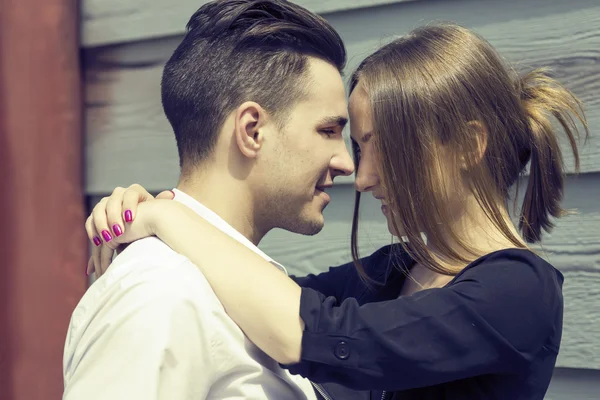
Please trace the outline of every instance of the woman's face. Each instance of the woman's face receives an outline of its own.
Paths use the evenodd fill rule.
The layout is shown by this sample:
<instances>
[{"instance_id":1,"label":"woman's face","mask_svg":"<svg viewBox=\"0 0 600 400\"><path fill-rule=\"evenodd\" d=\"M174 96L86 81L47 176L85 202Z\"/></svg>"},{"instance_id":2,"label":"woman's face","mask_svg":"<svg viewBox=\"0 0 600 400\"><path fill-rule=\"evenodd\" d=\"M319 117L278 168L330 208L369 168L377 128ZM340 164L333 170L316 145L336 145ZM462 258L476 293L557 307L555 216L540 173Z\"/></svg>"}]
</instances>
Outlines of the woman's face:
<instances>
[{"instance_id":1,"label":"woman's face","mask_svg":"<svg viewBox=\"0 0 600 400\"><path fill-rule=\"evenodd\" d=\"M388 230L394 235L399 237L405 235L400 225L401 232L396 232L392 223L392 212L388 206L377 168L373 143L373 124L370 109L369 100L366 92L360 82L353 91L349 100L349 109L351 136L354 142L358 145L360 158L357 167L355 182L355 186L356 190L363 193L370 192L377 199L381 202L381 209L388 222Z\"/></svg>"},{"instance_id":2,"label":"woman's face","mask_svg":"<svg viewBox=\"0 0 600 400\"><path fill-rule=\"evenodd\" d=\"M400 238L406 235L401 222L396 219L399 231L395 230L392 223L393 212L388 203L378 172L374 140L373 122L371 112L371 108L367 92L359 82L351 94L349 101L349 111L351 134L353 141L358 145L360 152L360 158L356 169L355 188L360 192L370 192L377 199L381 201L381 209L387 220L389 232ZM441 175L437 188L446 200L443 206L447 208L448 214L458 219L465 214L466 210L473 202L469 201L472 193L468 183L468 177L463 178L456 170L455 162L456 156L450 147L441 145L436 148L436 164L431 167L438 170ZM386 170L385 164L382 169ZM477 203L476 207L480 207Z\"/></svg>"}]
</instances>

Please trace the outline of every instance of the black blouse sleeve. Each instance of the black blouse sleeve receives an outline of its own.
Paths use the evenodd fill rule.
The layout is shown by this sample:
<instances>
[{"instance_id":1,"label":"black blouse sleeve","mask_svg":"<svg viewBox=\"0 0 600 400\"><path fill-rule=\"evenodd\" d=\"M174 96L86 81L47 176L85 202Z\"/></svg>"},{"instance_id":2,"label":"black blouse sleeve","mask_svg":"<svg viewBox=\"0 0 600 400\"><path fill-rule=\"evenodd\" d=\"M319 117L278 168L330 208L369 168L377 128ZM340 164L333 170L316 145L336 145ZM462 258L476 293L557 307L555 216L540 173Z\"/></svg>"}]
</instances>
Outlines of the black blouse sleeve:
<instances>
[{"instance_id":1,"label":"black blouse sleeve","mask_svg":"<svg viewBox=\"0 0 600 400\"><path fill-rule=\"evenodd\" d=\"M303 288L310 288L328 297L333 297L339 300L342 299L342 293L346 283L352 275L356 274L353 264L349 263L341 266L334 267L330 267L328 271L317 275L313 274L303 277L290 276L297 284Z\"/></svg>"},{"instance_id":2,"label":"black blouse sleeve","mask_svg":"<svg viewBox=\"0 0 600 400\"><path fill-rule=\"evenodd\" d=\"M438 384L477 375L514 372L525 368L555 328L557 312L562 316L562 275L551 266L527 251L520 251L509 257L489 258L486 262L465 270L446 288L424 290L413 295L360 306L355 299L349 298L341 302L309 288L302 289L300 314L306 325L302 341L301 363L285 367L293 373L302 375L317 383L334 382L358 390L370 389L401 390Z\"/></svg>"},{"instance_id":3,"label":"black blouse sleeve","mask_svg":"<svg viewBox=\"0 0 600 400\"><path fill-rule=\"evenodd\" d=\"M304 277L289 276L302 288L307 288L312 289L328 297L333 297L339 301L341 301L348 297L358 297L370 288L359 275L353 262L351 262L338 266L330 267L328 271L317 275L311 274ZM403 266L405 269L412 261L399 245L389 245L381 248L372 254L360 260L363 267L368 276L376 282L381 281L384 275L389 271L389 267L394 266Z\"/></svg>"}]
</instances>

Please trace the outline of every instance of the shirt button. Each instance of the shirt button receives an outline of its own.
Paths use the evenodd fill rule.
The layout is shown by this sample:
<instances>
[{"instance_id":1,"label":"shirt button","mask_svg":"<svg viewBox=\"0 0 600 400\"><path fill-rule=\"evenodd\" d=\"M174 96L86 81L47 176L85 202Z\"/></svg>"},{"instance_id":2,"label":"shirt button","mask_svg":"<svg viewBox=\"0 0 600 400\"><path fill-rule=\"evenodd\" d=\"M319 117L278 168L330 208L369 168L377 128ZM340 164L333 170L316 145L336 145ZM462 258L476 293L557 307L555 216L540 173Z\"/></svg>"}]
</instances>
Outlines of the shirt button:
<instances>
[{"instance_id":1,"label":"shirt button","mask_svg":"<svg viewBox=\"0 0 600 400\"><path fill-rule=\"evenodd\" d=\"M349 345L345 342L342 341L337 344L335 348L334 353L337 358L341 360L345 360L349 358L350 354L350 349Z\"/></svg>"}]
</instances>

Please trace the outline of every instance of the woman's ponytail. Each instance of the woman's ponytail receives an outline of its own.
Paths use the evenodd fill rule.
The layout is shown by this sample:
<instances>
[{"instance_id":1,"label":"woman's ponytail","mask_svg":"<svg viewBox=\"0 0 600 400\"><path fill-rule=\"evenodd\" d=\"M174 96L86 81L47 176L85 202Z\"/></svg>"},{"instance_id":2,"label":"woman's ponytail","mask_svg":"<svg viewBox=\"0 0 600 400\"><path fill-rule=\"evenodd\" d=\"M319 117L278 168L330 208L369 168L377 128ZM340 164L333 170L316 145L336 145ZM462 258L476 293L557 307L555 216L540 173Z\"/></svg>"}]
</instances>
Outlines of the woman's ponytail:
<instances>
[{"instance_id":1,"label":"woman's ponytail","mask_svg":"<svg viewBox=\"0 0 600 400\"><path fill-rule=\"evenodd\" d=\"M537 69L522 77L518 83L522 105L526 115L530 158L529 180L524 199L519 225L525 240L532 243L541 240L542 229L549 232L553 226L551 217L557 218L565 214L560 204L563 196L563 177L564 171L563 160L557 132L550 119L551 116L555 118L566 135L574 156L575 172L579 172L579 153L577 147L578 132L576 119L582 123L587 136L589 134L581 103L572 93L546 74L545 70Z\"/></svg>"}]
</instances>

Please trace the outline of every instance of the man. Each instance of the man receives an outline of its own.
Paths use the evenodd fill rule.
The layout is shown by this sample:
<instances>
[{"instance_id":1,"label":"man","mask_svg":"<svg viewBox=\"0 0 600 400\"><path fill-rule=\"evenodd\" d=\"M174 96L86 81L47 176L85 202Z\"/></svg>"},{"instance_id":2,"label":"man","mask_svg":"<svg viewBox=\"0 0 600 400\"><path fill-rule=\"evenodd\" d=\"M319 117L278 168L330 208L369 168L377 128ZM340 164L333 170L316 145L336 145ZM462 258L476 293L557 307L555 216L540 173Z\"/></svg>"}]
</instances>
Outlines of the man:
<instances>
[{"instance_id":1,"label":"man","mask_svg":"<svg viewBox=\"0 0 600 400\"><path fill-rule=\"evenodd\" d=\"M330 199L324 190L332 185L334 176L352 174L353 164L341 134L347 119L346 97L341 75L346 56L341 38L323 19L285 0L225 0L210 2L199 9L188 22L188 32L165 67L162 82L162 105L175 133L180 158L181 176L174 197L264 258L278 265L256 247L263 236L274 227L309 235L318 233L324 224L322 212ZM89 289L74 312L66 342L64 362L65 400L126 399L306 399L316 398L310 382L288 373L251 343L228 316L199 270L186 258L178 254L154 237L134 242L115 259L114 265ZM122 223L100 234L107 243L122 232Z\"/></svg>"}]
</instances>

